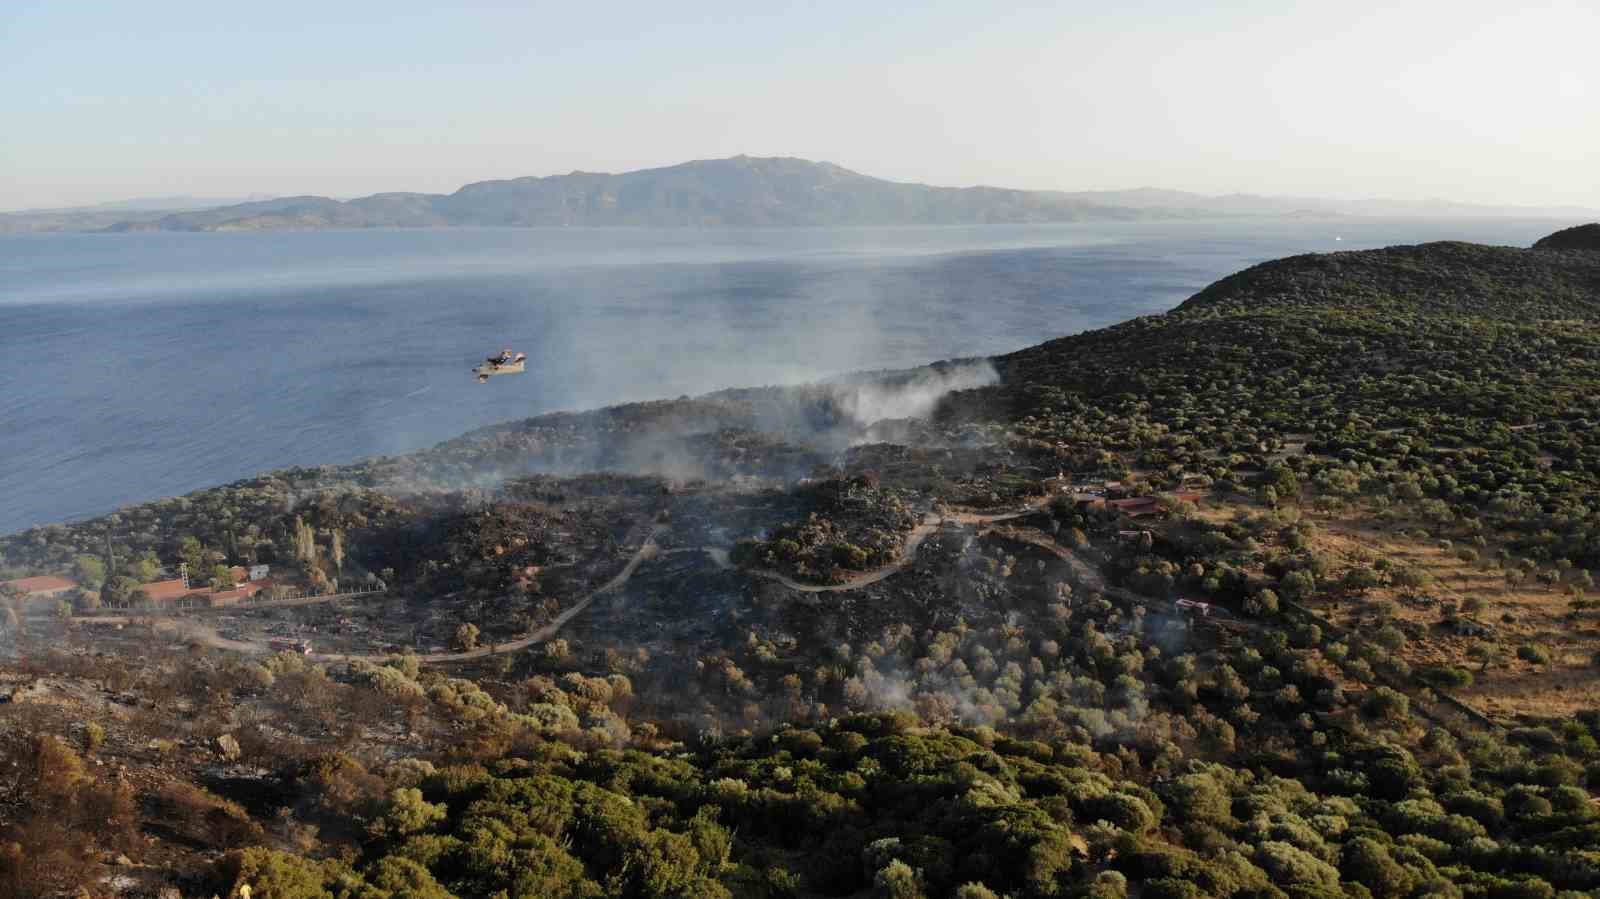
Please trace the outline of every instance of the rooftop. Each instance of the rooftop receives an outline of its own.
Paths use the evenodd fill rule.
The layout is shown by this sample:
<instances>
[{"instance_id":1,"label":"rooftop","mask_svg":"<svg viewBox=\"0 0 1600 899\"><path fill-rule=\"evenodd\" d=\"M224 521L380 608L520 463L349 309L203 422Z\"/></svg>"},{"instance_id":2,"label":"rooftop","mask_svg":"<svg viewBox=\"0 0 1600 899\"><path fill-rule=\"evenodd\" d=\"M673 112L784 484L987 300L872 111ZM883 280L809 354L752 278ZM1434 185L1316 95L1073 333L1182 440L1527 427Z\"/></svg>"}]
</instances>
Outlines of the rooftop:
<instances>
[{"instance_id":1,"label":"rooftop","mask_svg":"<svg viewBox=\"0 0 1600 899\"><path fill-rule=\"evenodd\" d=\"M53 576L36 576L2 582L7 586L20 591L25 594L44 593L59 591L78 587L78 583L65 577Z\"/></svg>"}]
</instances>

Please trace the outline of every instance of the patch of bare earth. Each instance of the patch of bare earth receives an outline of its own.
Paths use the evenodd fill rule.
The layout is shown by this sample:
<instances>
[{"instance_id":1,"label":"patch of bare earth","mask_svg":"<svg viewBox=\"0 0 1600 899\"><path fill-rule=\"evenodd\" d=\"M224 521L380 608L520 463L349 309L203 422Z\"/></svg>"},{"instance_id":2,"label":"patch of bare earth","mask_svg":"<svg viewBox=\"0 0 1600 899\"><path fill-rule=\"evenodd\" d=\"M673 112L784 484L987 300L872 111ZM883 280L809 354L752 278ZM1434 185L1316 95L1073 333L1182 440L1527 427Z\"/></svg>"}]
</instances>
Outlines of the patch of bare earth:
<instances>
[{"instance_id":1,"label":"patch of bare earth","mask_svg":"<svg viewBox=\"0 0 1600 899\"><path fill-rule=\"evenodd\" d=\"M1336 572L1382 559L1428 572L1433 583L1413 591L1380 586L1358 599L1323 598L1310 604L1339 624L1360 627L1376 626L1379 603L1389 603L1395 620L1409 638L1400 655L1412 668L1449 664L1472 672L1474 684L1451 690L1452 695L1488 715L1505 720L1522 717L1559 718L1600 706L1600 669L1590 663L1600 649L1600 611L1571 612L1565 584L1546 586L1531 580L1509 585L1502 570L1490 560L1471 562L1456 557L1457 546L1446 550L1436 540L1422 540L1370 521L1311 514L1318 527L1311 546L1337 560ZM1443 610L1451 603L1458 611L1480 604L1481 608L1464 618L1485 629L1451 627ZM1518 648L1529 644L1547 649L1553 661L1546 667L1517 658ZM1499 657L1486 666L1468 652L1478 642L1496 647ZM1494 547L1479 551L1492 558Z\"/></svg>"}]
</instances>

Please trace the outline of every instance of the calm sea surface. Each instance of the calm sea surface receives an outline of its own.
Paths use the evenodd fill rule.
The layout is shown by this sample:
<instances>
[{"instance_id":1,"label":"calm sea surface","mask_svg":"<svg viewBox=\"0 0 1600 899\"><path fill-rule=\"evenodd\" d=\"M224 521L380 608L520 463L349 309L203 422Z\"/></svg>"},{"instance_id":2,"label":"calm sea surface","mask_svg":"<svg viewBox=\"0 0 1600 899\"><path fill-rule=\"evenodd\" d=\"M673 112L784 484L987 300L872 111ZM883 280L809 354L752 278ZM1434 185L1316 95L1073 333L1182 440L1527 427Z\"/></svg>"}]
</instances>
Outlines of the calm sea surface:
<instances>
[{"instance_id":1,"label":"calm sea surface","mask_svg":"<svg viewBox=\"0 0 1600 899\"><path fill-rule=\"evenodd\" d=\"M1450 239L1526 246L1558 222L1352 220L863 229L668 231L605 229L0 236L0 533L234 480L271 468L339 462L421 448L478 426L539 413L703 392L717 388L795 382L855 369L909 366L951 357L997 353L1171 307L1216 278L1257 262L1290 254ZM475 385L467 369L504 345L530 353L528 374Z\"/></svg>"}]
</instances>

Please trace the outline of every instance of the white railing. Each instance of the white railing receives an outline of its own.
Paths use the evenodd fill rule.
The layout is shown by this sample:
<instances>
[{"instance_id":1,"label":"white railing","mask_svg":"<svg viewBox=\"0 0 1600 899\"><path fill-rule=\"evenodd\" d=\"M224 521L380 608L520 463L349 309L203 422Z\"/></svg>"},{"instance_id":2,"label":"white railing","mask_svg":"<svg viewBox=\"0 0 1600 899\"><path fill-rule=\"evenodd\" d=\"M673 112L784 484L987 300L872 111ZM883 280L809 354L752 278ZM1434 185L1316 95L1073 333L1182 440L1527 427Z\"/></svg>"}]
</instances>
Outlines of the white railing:
<instances>
[{"instance_id":1,"label":"white railing","mask_svg":"<svg viewBox=\"0 0 1600 899\"><path fill-rule=\"evenodd\" d=\"M285 603L309 600L327 601L339 598L363 596L386 592L387 587L370 587L352 590L348 589L341 591L336 587L326 590L307 590L283 591L275 593L265 590L244 597L238 605L258 606L271 603Z\"/></svg>"}]
</instances>

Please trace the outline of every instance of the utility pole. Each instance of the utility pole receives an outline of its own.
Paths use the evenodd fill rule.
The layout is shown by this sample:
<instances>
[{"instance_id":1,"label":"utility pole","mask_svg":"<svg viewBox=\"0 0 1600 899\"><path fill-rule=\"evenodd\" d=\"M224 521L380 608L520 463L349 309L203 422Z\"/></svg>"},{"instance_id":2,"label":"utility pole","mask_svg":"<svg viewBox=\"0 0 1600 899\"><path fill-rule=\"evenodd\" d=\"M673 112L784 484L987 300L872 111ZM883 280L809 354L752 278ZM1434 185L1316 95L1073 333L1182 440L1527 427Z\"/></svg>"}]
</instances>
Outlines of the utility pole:
<instances>
[{"instance_id":1,"label":"utility pole","mask_svg":"<svg viewBox=\"0 0 1600 899\"><path fill-rule=\"evenodd\" d=\"M108 523L105 533L106 575L107 580L116 575L116 568L114 552L111 537L111 529Z\"/></svg>"}]
</instances>

